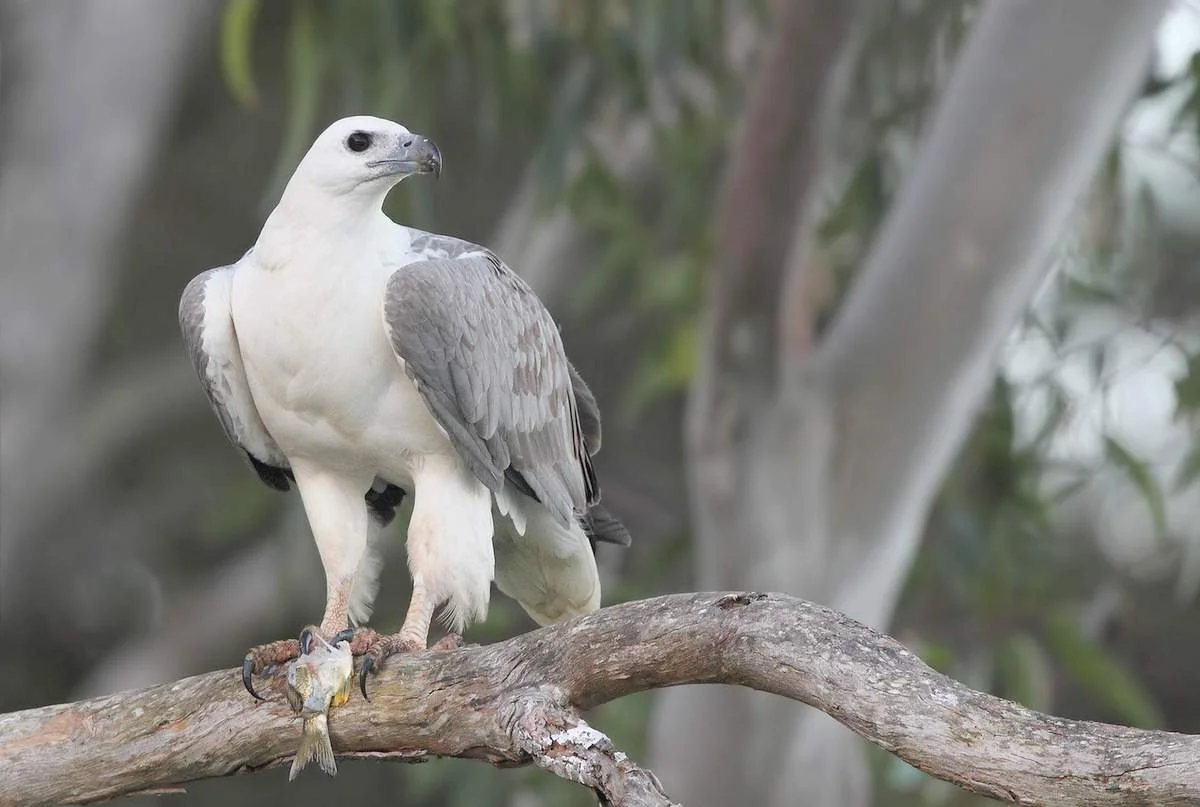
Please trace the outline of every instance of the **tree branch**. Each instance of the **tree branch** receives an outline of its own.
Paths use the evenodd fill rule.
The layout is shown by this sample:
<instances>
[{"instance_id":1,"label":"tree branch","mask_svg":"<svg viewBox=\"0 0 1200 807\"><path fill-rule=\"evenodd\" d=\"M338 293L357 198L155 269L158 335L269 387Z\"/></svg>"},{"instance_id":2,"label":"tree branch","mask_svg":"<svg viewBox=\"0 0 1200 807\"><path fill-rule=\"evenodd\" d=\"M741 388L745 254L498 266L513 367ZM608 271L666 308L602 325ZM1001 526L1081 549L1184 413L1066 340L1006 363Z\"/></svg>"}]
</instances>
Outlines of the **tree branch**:
<instances>
[{"instance_id":1,"label":"tree branch","mask_svg":"<svg viewBox=\"0 0 1200 807\"><path fill-rule=\"evenodd\" d=\"M671 804L653 774L637 766L579 716L579 712L634 692L688 683L728 683L774 693L812 705L921 770L971 791L1026 805L1180 805L1200 803L1200 737L1054 718L970 689L929 668L902 645L831 609L783 595L701 593L674 595L609 607L595 614L487 646L393 660L374 683L372 702L355 699L330 717L332 742L340 757L367 756L412 761L438 756L479 759L499 765L536 764L597 791L604 805L636 807ZM90 801L283 764L296 749L300 727L271 680L276 697L256 706L242 690L237 671L228 669L152 688L0 716L0 803L24 805Z\"/></svg>"}]
</instances>

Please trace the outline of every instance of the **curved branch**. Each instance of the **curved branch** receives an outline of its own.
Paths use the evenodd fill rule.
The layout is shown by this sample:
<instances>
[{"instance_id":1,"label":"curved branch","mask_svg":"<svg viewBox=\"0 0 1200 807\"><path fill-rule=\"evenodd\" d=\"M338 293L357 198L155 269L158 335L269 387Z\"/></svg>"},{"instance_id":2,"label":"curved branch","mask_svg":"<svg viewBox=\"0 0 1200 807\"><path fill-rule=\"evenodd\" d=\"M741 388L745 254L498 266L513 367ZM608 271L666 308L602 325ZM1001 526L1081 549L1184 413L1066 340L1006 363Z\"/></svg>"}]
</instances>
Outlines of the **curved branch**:
<instances>
[{"instance_id":1,"label":"curved branch","mask_svg":"<svg viewBox=\"0 0 1200 807\"><path fill-rule=\"evenodd\" d=\"M595 614L495 644L393 660L375 684L371 703L356 699L333 713L330 722L333 744L341 756L369 756L411 760L437 756L473 758L503 765L533 763L592 788L610 805L670 805L656 778L630 761L577 713L635 691L691 683L734 683L811 704L921 770L975 792L1026 805L1182 805L1200 802L1200 737L1134 729L1046 716L964 686L929 668L902 645L831 609L783 595L702 593L674 595L609 607ZM300 728L280 696L255 706L241 689L237 671L228 669L152 688L0 716L0 804L34 804L88 801L277 765L291 758Z\"/></svg>"}]
</instances>

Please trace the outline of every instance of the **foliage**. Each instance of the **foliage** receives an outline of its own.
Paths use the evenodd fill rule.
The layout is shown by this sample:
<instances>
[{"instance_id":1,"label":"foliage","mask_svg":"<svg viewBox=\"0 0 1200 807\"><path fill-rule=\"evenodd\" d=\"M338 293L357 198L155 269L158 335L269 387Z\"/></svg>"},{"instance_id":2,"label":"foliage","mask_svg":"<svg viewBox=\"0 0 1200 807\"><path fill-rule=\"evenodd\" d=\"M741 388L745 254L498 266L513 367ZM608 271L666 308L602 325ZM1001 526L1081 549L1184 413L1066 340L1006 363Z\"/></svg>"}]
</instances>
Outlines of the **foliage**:
<instances>
[{"instance_id":1,"label":"foliage","mask_svg":"<svg viewBox=\"0 0 1200 807\"><path fill-rule=\"evenodd\" d=\"M1051 372L1031 383L1044 404L1040 428L1030 435L1013 421L1029 414L1015 405L1033 392L1001 379L936 504L922 552L908 582L898 621L927 661L967 684L1053 712L1067 691L1090 705L1089 713L1147 728L1166 724L1162 711L1134 667L1107 647L1094 613L1113 583L1114 571L1096 556L1088 535L1082 543L1062 534L1059 512L1093 482L1097 463L1123 477L1141 499L1159 537L1169 533L1168 508L1173 496L1200 479L1200 439L1169 485L1151 457L1142 456L1113 431L1103 435L1103 453L1089 466L1063 467L1050 450L1069 431L1078 403ZM840 165L823 208L818 245L832 276L820 321L827 324L902 179L948 63L962 39L976 4L967 2L916 2L881 5L853 78L851 106L839 135ZM1099 395L1109 394L1120 333L1082 341L1072 333L1076 322L1100 307L1124 311L1147 300L1144 260L1157 224L1153 197L1145 191L1122 203L1120 148L1114 148L1107 175L1101 178L1080 229L1063 250L1064 271L1043 304L1031 311L1026 327L1043 332L1060 366L1084 353ZM975 799L927 779L890 756L872 753L883 804L973 804ZM1163 350L1179 352L1188 368L1175 379L1176 419L1196 425L1197 347L1175 339L1178 327L1149 326L1142 315L1130 327L1152 334L1163 330ZM1198 59L1193 59L1190 72L1176 80L1146 84L1147 97L1177 83L1188 89L1187 126L1200 122Z\"/></svg>"}]
</instances>

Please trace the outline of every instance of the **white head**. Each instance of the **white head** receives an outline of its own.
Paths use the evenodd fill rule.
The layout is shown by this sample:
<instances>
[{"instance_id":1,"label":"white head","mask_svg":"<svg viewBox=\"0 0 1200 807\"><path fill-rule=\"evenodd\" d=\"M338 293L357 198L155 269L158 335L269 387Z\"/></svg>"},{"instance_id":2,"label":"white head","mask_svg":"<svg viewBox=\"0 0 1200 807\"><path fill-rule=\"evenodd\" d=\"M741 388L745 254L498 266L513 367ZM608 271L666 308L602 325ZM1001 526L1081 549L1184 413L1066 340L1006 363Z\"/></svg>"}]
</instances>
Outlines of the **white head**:
<instances>
[{"instance_id":1,"label":"white head","mask_svg":"<svg viewBox=\"0 0 1200 807\"><path fill-rule=\"evenodd\" d=\"M354 116L336 121L319 135L298 166L289 184L302 186L307 190L318 190L336 196L354 196L380 199L403 178L418 173L441 174L441 155L436 145L426 137L411 132L405 127L389 120L368 116Z\"/></svg>"}]
</instances>

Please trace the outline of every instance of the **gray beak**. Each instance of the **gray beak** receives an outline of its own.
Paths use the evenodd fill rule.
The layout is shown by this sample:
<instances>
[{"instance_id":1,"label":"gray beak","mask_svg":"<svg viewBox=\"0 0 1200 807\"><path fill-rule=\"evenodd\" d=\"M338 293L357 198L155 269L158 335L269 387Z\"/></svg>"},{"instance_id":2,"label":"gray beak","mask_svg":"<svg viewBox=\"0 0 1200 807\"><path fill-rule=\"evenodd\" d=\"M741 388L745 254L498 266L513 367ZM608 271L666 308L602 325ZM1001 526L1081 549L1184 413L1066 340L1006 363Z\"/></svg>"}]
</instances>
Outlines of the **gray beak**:
<instances>
[{"instance_id":1,"label":"gray beak","mask_svg":"<svg viewBox=\"0 0 1200 807\"><path fill-rule=\"evenodd\" d=\"M430 138L413 133L401 140L387 158L372 162L368 165L385 167L387 173L406 175L420 173L432 173L436 177L440 176L442 161L440 151Z\"/></svg>"}]
</instances>

